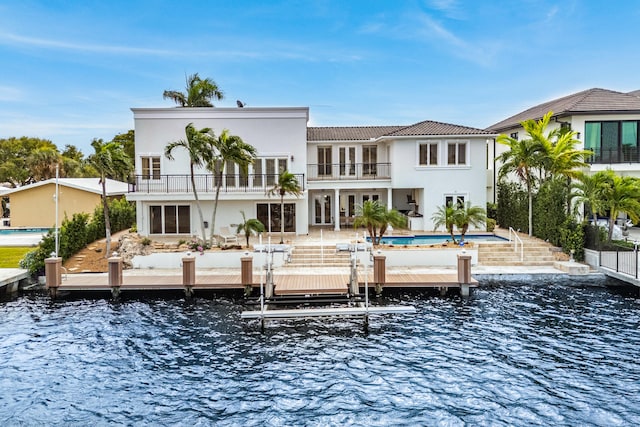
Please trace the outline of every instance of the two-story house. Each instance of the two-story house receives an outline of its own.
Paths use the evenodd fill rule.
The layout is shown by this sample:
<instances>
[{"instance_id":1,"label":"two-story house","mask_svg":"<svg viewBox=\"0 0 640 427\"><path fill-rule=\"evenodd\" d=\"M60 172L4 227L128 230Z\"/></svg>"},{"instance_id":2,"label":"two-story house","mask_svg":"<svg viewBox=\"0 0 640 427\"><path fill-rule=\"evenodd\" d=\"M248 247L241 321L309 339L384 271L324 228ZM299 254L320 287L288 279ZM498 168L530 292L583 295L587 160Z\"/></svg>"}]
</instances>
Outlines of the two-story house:
<instances>
[{"instance_id":1,"label":"two-story house","mask_svg":"<svg viewBox=\"0 0 640 427\"><path fill-rule=\"evenodd\" d=\"M247 217L260 219L271 233L280 231L280 199L266 195L284 168L295 174L303 190L302 197L286 196L284 209L286 233L307 234L310 226L324 226L337 230L351 226L357 207L367 200L377 200L406 214L412 230L433 230L431 216L442 204L470 202L481 207L486 204L487 145L496 135L480 129L429 121L403 126L341 127L307 127L308 107L288 108L134 108L136 144L136 175L128 199L136 202L138 230L142 235L198 235L199 222L189 175L189 158L186 150L175 149L173 161L163 155L168 142L185 139L185 126L191 122L197 128L211 127L217 136L225 128L257 149L258 158L246 174L232 164L225 165L215 227L237 224L241 219L240 211L244 211ZM211 218L216 185L214 178L205 168L196 168L196 186L206 222Z\"/></svg>"},{"instance_id":2,"label":"two-story house","mask_svg":"<svg viewBox=\"0 0 640 427\"><path fill-rule=\"evenodd\" d=\"M517 139L528 138L520 123L528 119L538 120L550 110L553 114L549 131L563 126L577 132L577 139L582 143L576 148L592 150L594 154L586 160L590 165L590 172L596 172L609 168L621 175L640 176L639 140L640 108L640 91L625 93L599 88L593 88L537 105L488 127L487 131L499 134L505 134ZM507 149L503 145L494 143L489 146L490 157L494 158ZM495 184L496 175L495 173L488 188L487 200L495 201ZM493 169L497 172L500 166L496 164Z\"/></svg>"},{"instance_id":3,"label":"two-story house","mask_svg":"<svg viewBox=\"0 0 640 427\"><path fill-rule=\"evenodd\" d=\"M484 208L486 203L485 192L487 164L486 149L487 141L496 135L474 128L431 121L424 121L408 126L333 127L309 127L308 132L308 168L307 183L309 194L310 225L333 225L336 230L350 225L356 212L356 207L367 200L378 200L386 206L407 214L410 228L414 230L433 230L431 217L438 207L448 203L463 203L469 201Z\"/></svg>"},{"instance_id":4,"label":"two-story house","mask_svg":"<svg viewBox=\"0 0 640 427\"><path fill-rule=\"evenodd\" d=\"M241 210L249 218L259 218L270 232L280 231L280 197L269 197L267 193L274 185L280 172L286 169L295 175L305 193L306 143L308 107L295 108L133 108L135 127L135 180L127 199L136 202L138 231L143 235L199 235L200 224L190 180L189 156L185 149L177 148L173 151L174 160L169 160L164 154L165 148L171 141L186 140L185 127L191 122L197 129L211 128L217 137L225 128L256 148L258 157L245 175L235 164L224 165L215 226L217 235L220 226L228 226L242 222ZM308 231L308 214L306 198L287 195L285 199L285 231L305 235ZM195 169L196 188L201 203L207 234L212 215L217 184L212 174L202 167Z\"/></svg>"}]
</instances>

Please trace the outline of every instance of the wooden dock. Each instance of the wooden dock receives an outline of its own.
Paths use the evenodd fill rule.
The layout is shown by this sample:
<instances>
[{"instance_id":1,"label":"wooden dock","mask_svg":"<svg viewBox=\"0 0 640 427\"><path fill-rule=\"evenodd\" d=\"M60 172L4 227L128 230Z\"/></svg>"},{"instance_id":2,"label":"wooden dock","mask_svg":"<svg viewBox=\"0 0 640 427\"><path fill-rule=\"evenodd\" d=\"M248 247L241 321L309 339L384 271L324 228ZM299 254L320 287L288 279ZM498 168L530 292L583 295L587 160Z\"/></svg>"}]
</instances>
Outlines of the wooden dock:
<instances>
[{"instance_id":1,"label":"wooden dock","mask_svg":"<svg viewBox=\"0 0 640 427\"><path fill-rule=\"evenodd\" d=\"M334 294L346 295L348 291L349 274L286 274L286 272L274 273L275 295L311 295ZM182 272L170 270L162 273L155 269L151 275L128 275L125 269L123 273L123 281L120 287L121 291L150 291L179 290L184 289ZM387 273L384 288L459 288L460 284L456 273L445 274L441 273L407 273ZM68 274L62 281L57 290L66 292L83 291L111 291L108 279L108 275L104 273L96 274ZM214 272L199 272L192 287L194 291L201 290L224 290L235 289L240 290L244 289L240 274L218 274ZM373 274L369 273L367 279L369 286L374 287ZM358 281L361 288L366 284L361 274ZM260 287L259 281L255 281L258 275L254 275L253 287ZM470 286L475 288L478 284L477 280L472 279Z\"/></svg>"}]
</instances>

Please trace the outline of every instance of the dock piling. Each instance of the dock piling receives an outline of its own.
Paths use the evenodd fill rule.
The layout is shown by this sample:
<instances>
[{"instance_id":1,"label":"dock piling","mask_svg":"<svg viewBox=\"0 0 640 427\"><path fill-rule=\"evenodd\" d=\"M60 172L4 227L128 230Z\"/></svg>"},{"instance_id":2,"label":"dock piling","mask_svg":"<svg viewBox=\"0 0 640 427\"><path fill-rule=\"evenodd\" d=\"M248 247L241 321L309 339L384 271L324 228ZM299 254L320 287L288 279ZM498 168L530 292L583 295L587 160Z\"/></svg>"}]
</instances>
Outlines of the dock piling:
<instances>
[{"instance_id":1,"label":"dock piling","mask_svg":"<svg viewBox=\"0 0 640 427\"><path fill-rule=\"evenodd\" d=\"M244 292L247 297L251 295L253 290L253 257L246 255L241 258L241 283L244 287Z\"/></svg>"},{"instance_id":2,"label":"dock piling","mask_svg":"<svg viewBox=\"0 0 640 427\"><path fill-rule=\"evenodd\" d=\"M108 259L108 283L111 288L112 296L115 300L119 297L120 293L120 288L123 282L123 263L122 258L118 256L114 252L113 256Z\"/></svg>"},{"instance_id":3,"label":"dock piling","mask_svg":"<svg viewBox=\"0 0 640 427\"><path fill-rule=\"evenodd\" d=\"M468 297L470 292L471 276L471 256L466 254L467 253L457 254L458 263L457 261L458 281L460 285L460 291L462 297Z\"/></svg>"},{"instance_id":4,"label":"dock piling","mask_svg":"<svg viewBox=\"0 0 640 427\"><path fill-rule=\"evenodd\" d=\"M377 254L373 256L374 264L374 278L375 290L376 296L381 296L383 288L386 282L386 256Z\"/></svg>"},{"instance_id":5,"label":"dock piling","mask_svg":"<svg viewBox=\"0 0 640 427\"><path fill-rule=\"evenodd\" d=\"M182 258L183 276L183 284L186 298L191 298L193 295L193 287L196 281L195 264L195 257L188 255Z\"/></svg>"},{"instance_id":6,"label":"dock piling","mask_svg":"<svg viewBox=\"0 0 640 427\"><path fill-rule=\"evenodd\" d=\"M46 259L45 260L45 270L46 286L52 299L55 299L57 296L57 292L62 280L62 257L51 257Z\"/></svg>"}]
</instances>

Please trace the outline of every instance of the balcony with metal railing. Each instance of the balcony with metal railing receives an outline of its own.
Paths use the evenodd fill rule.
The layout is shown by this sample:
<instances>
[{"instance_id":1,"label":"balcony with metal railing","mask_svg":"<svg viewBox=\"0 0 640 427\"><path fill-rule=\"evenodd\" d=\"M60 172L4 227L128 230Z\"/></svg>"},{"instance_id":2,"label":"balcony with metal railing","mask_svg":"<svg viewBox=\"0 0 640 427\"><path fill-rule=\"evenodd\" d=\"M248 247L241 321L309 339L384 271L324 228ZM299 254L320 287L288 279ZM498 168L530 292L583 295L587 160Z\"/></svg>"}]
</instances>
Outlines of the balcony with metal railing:
<instances>
[{"instance_id":1,"label":"balcony with metal railing","mask_svg":"<svg viewBox=\"0 0 640 427\"><path fill-rule=\"evenodd\" d=\"M622 148L604 149L600 148L592 149L590 150L594 153L586 158L586 162L590 164L602 164L625 163L640 163L640 159L638 147L628 146L623 146Z\"/></svg>"},{"instance_id":2,"label":"balcony with metal railing","mask_svg":"<svg viewBox=\"0 0 640 427\"><path fill-rule=\"evenodd\" d=\"M307 176L310 181L333 180L373 180L390 179L390 175L391 163L340 163L338 164L307 164Z\"/></svg>"},{"instance_id":3,"label":"balcony with metal railing","mask_svg":"<svg viewBox=\"0 0 640 427\"><path fill-rule=\"evenodd\" d=\"M129 185L129 193L163 193L170 194L193 193L193 187L190 175L135 175ZM278 179L278 174L223 174L220 180L220 191L224 193L264 193L273 188ZM216 191L217 181L213 174L194 175L195 189L200 193L212 193ZM304 174L294 174L303 192L305 184Z\"/></svg>"}]
</instances>

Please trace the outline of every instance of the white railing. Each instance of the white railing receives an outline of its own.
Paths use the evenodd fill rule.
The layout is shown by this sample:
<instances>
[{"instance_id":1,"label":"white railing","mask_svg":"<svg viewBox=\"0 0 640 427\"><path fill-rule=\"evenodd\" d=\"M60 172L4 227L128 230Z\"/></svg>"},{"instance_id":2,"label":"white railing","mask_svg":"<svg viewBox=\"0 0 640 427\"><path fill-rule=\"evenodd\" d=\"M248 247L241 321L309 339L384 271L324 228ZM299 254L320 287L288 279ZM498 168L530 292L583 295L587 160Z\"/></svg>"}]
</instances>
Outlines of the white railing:
<instances>
[{"instance_id":1,"label":"white railing","mask_svg":"<svg viewBox=\"0 0 640 427\"><path fill-rule=\"evenodd\" d=\"M524 259L524 247L522 239L518 236L516 231L511 227L509 227L509 242L513 241L512 240L512 235L514 236L513 240L514 244L514 252L518 252L518 245L520 248L520 261L522 262Z\"/></svg>"}]
</instances>

